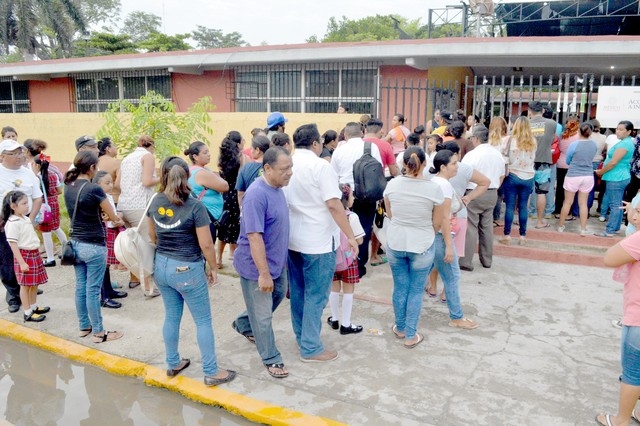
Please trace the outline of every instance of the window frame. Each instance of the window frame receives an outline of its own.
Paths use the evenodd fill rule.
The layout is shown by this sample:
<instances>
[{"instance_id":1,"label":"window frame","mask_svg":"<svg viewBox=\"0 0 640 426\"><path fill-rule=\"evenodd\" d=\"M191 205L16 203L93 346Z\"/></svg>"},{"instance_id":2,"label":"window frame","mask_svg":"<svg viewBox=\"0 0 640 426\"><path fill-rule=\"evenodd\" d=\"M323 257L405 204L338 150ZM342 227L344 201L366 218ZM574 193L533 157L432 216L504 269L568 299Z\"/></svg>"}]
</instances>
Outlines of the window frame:
<instances>
[{"instance_id":1,"label":"window frame","mask_svg":"<svg viewBox=\"0 0 640 426\"><path fill-rule=\"evenodd\" d=\"M0 77L0 83L8 83L10 89L11 99L4 100L0 100L0 113L30 113L31 111L30 105L29 80L15 80L10 77ZM16 99L16 90L15 85L19 83L25 83L26 95L26 99ZM11 107L11 111L3 111L3 107L7 105ZM23 106L25 105L27 106L26 110L19 110L18 106Z\"/></svg>"}]
</instances>

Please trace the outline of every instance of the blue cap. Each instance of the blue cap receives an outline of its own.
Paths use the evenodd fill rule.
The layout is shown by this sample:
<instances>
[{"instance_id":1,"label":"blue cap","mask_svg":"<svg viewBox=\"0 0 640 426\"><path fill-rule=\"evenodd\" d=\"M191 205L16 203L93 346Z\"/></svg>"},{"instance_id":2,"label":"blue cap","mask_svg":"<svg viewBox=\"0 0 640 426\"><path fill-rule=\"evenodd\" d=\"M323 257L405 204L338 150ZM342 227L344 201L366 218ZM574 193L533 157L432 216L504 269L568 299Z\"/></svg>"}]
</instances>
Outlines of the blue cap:
<instances>
[{"instance_id":1,"label":"blue cap","mask_svg":"<svg viewBox=\"0 0 640 426\"><path fill-rule=\"evenodd\" d=\"M281 112L273 112L268 116L267 121L267 128L271 129L272 128L278 125L284 124L284 123L288 121Z\"/></svg>"}]
</instances>

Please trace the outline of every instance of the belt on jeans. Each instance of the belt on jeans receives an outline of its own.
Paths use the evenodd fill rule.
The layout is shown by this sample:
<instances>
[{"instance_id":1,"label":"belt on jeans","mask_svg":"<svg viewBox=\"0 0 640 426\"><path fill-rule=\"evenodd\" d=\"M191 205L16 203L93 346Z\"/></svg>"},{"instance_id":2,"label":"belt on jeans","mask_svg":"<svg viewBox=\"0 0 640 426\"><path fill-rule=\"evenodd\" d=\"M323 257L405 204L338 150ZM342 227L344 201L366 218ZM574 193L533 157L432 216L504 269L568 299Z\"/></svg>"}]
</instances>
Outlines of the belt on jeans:
<instances>
[{"instance_id":1,"label":"belt on jeans","mask_svg":"<svg viewBox=\"0 0 640 426\"><path fill-rule=\"evenodd\" d=\"M497 190L497 188L488 188L487 191Z\"/></svg>"}]
</instances>

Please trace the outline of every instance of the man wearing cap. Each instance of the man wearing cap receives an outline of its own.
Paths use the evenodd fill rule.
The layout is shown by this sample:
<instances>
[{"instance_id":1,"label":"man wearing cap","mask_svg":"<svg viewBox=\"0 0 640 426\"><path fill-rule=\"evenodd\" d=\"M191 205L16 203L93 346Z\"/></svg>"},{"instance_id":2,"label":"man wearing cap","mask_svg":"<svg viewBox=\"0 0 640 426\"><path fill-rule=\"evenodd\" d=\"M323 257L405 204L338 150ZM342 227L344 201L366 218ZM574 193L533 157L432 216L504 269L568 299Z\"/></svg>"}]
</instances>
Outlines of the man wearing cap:
<instances>
[{"instance_id":1,"label":"man wearing cap","mask_svg":"<svg viewBox=\"0 0 640 426\"><path fill-rule=\"evenodd\" d=\"M41 208L43 194L40 187L39 179L32 171L22 166L25 160L24 153L25 148L13 140L5 140L0 143L0 157L3 161L0 165L0 205L6 193L13 190L18 190L27 194L30 212L29 216L32 222ZM11 313L16 312L20 309L20 288L15 276L14 267L14 258L3 229L0 229L0 277L7 291L6 298Z\"/></svg>"},{"instance_id":2,"label":"man wearing cap","mask_svg":"<svg viewBox=\"0 0 640 426\"><path fill-rule=\"evenodd\" d=\"M268 131L267 136L271 142L273 136L277 133L284 133L285 127L285 123L288 121L281 112L273 112L268 116L267 121L267 127Z\"/></svg>"},{"instance_id":3,"label":"man wearing cap","mask_svg":"<svg viewBox=\"0 0 640 426\"><path fill-rule=\"evenodd\" d=\"M440 118L438 124L440 126L433 130L432 134L436 135L443 136L448 125L449 125L453 122L454 118L453 114L449 111L443 109L440 113Z\"/></svg>"},{"instance_id":4,"label":"man wearing cap","mask_svg":"<svg viewBox=\"0 0 640 426\"><path fill-rule=\"evenodd\" d=\"M97 154L99 152L98 143L94 137L88 135L84 135L75 140L75 145L77 152L84 151L93 151Z\"/></svg>"},{"instance_id":5,"label":"man wearing cap","mask_svg":"<svg viewBox=\"0 0 640 426\"><path fill-rule=\"evenodd\" d=\"M468 224L465 239L465 256L459 259L460 270L473 271L473 257L477 243L480 262L484 268L490 268L492 264L493 244L493 212L497 199L497 190L500 186L505 176L505 162L500 152L488 144L488 130L484 125L480 124L474 127L471 138L475 148L466 154L462 162L471 166L477 171L487 177L490 181L488 189L485 193L474 199L467 204ZM473 182L469 182L466 193L473 191L477 185Z\"/></svg>"},{"instance_id":6,"label":"man wearing cap","mask_svg":"<svg viewBox=\"0 0 640 426\"><path fill-rule=\"evenodd\" d=\"M529 102L528 109L532 134L536 140L537 146L534 164L535 175L534 182L537 205L537 220L535 228L544 228L550 226L544 219L546 200L546 194L550 192L554 182L551 181L552 155L551 146L556 135L556 122L550 119L543 117L543 110L546 105L539 101Z\"/></svg>"}]
</instances>

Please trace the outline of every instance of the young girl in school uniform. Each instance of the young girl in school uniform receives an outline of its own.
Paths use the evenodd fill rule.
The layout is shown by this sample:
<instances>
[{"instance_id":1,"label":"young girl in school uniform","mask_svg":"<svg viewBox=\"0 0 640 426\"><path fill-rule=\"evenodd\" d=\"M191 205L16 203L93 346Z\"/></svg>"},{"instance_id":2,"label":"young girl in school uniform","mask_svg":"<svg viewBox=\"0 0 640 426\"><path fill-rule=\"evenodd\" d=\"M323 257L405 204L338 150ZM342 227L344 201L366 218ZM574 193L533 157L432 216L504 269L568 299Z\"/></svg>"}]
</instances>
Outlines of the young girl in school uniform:
<instances>
[{"instance_id":1,"label":"young girl in school uniform","mask_svg":"<svg viewBox=\"0 0 640 426\"><path fill-rule=\"evenodd\" d=\"M107 221L106 226L107 266L107 272L111 265L120 265L120 263L117 259L114 252L114 243L117 236L123 228L115 226L112 221ZM104 191L111 206L116 211L116 207L112 194L114 184L111 175L105 171L98 171L93 179L94 183L98 184ZM122 213L116 212L117 216L122 217Z\"/></svg>"},{"instance_id":2,"label":"young girl in school uniform","mask_svg":"<svg viewBox=\"0 0 640 426\"><path fill-rule=\"evenodd\" d=\"M10 191L4 198L2 209L2 223L4 224L6 237L14 256L14 269L17 280L20 285L20 296L24 312L24 321L40 322L47 318L44 314L50 311L50 307L38 307L36 301L38 285L44 284L49 280L39 251L40 242L30 218L27 215L29 211L29 204L27 195L20 191Z\"/></svg>"},{"instance_id":3,"label":"young girl in school uniform","mask_svg":"<svg viewBox=\"0 0 640 426\"><path fill-rule=\"evenodd\" d=\"M60 209L58 200L58 196L62 193L62 184L57 174L50 170L50 157L40 154L34 158L33 169L41 180L43 189L43 203L45 199L51 210L51 219L49 222L40 224L38 229L41 231L46 252L46 258L45 267L51 267L56 266L54 251L54 245L51 233L55 234L63 247L67 242L67 238L64 232L60 227Z\"/></svg>"},{"instance_id":4,"label":"young girl in school uniform","mask_svg":"<svg viewBox=\"0 0 640 426\"><path fill-rule=\"evenodd\" d=\"M351 323L351 317L353 302L354 285L359 282L358 261L354 260L345 271L335 272L329 299L329 303L331 308L332 316L327 319L328 324L334 329L340 329L341 334L349 334L360 333L364 328L360 325L355 325ZM342 184L340 187L342 194L341 201L347 213L350 225L354 234L356 241L360 244L365 233L361 225L357 214L349 210L353 204L354 200L353 194L349 184ZM339 322L339 299L341 288L343 294L341 319Z\"/></svg>"}]
</instances>

